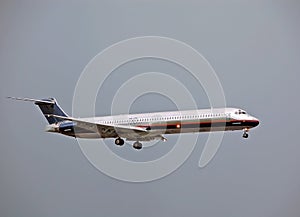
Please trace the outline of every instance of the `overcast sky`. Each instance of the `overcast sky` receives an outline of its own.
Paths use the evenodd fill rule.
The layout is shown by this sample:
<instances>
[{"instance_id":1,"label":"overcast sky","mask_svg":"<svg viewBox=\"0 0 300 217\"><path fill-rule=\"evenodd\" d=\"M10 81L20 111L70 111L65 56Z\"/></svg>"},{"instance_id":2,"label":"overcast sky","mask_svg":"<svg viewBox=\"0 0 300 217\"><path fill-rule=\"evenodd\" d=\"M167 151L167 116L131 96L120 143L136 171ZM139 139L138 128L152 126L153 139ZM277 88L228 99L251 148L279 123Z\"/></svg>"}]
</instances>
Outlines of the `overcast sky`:
<instances>
[{"instance_id":1,"label":"overcast sky","mask_svg":"<svg viewBox=\"0 0 300 217\"><path fill-rule=\"evenodd\" d=\"M145 216L240 216L247 217L260 216L297 217L300 212L300 179L299 112L300 27L300 3L296 1L154 1L147 0L105 1L23 1L5 0L0 2L0 111L1 128L0 135L0 216ZM54 96L67 113L72 114L72 100L76 82L87 63L102 50L119 41L133 37L151 35L170 37L187 43L203 55L214 68L223 86L228 106L241 107L260 119L261 124L251 132L248 140L242 139L242 132L225 133L220 150L207 167L200 169L197 164L208 134L201 134L196 147L189 159L171 175L149 183L128 183L114 179L100 172L92 166L82 153L75 139L43 132L47 123L38 109L30 103L9 101L4 96L15 96L41 98ZM188 86L200 109L209 106L205 93L194 86L189 76L182 76L186 72L173 64L155 60L131 62L112 73L98 95L96 110L97 115L109 115L111 98L120 85L132 76L142 72L159 71L175 76ZM140 160L162 155L168 151L177 137L168 135L169 141L138 152L129 147L115 147L112 139L105 142L111 149L122 157ZM132 113L176 109L174 103L162 96L151 94L139 98L131 108Z\"/></svg>"}]
</instances>

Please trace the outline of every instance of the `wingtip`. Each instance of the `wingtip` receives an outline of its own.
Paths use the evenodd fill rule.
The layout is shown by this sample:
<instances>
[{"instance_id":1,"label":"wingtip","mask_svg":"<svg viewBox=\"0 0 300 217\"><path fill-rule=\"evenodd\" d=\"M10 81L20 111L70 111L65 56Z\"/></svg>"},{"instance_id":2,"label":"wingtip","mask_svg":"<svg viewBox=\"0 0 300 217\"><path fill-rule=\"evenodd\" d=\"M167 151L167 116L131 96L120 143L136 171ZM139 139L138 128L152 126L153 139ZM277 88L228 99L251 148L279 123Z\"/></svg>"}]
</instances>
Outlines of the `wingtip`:
<instances>
[{"instance_id":1,"label":"wingtip","mask_svg":"<svg viewBox=\"0 0 300 217\"><path fill-rule=\"evenodd\" d=\"M16 100L20 100L22 98L19 97L7 96L4 98L9 99Z\"/></svg>"}]
</instances>

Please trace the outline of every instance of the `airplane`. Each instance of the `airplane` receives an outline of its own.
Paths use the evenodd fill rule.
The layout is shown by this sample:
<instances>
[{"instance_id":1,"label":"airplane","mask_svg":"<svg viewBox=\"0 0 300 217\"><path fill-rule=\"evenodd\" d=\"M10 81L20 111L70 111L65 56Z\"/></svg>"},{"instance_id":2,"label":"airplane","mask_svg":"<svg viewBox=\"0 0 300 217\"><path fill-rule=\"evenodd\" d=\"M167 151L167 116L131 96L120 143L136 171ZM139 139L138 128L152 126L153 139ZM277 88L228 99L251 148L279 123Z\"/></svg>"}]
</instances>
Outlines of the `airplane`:
<instances>
[{"instance_id":1,"label":"airplane","mask_svg":"<svg viewBox=\"0 0 300 217\"><path fill-rule=\"evenodd\" d=\"M114 138L116 145L120 146L124 145L124 138L128 141L133 141L133 148L138 150L142 149L142 145L141 141L159 140L166 141L165 134L192 133L218 131L228 131L243 130L243 138L248 138L248 131L260 124L258 119L250 115L244 110L237 108L219 108L179 111L175 111L148 113L132 114L109 116L82 118L75 118L67 115L58 104L55 98L40 99L36 99L12 97L6 97L11 99L34 102L40 109L49 123L44 131L49 132L58 133L77 138L88 138L97 139Z\"/></svg>"}]
</instances>

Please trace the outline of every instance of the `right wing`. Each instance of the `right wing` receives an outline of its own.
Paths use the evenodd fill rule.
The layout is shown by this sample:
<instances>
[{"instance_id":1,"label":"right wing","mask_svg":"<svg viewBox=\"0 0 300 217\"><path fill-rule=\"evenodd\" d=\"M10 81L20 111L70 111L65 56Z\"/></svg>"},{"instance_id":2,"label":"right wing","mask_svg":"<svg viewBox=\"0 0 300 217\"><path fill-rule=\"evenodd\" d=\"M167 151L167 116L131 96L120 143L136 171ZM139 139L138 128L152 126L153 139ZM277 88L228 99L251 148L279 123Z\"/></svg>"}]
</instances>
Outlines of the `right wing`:
<instances>
[{"instance_id":1,"label":"right wing","mask_svg":"<svg viewBox=\"0 0 300 217\"><path fill-rule=\"evenodd\" d=\"M119 125L115 125L99 123L95 121L89 121L82 119L77 118L54 115L49 114L49 116L57 117L58 118L75 122L78 127L91 131L98 133L103 137L113 137L118 136L126 138L131 137L142 137L148 134L150 132L144 128L140 127L131 126Z\"/></svg>"},{"instance_id":2,"label":"right wing","mask_svg":"<svg viewBox=\"0 0 300 217\"><path fill-rule=\"evenodd\" d=\"M100 136L105 138L110 137L122 137L128 139L126 140L138 141L136 140L143 141L149 141L153 140L158 139L165 141L167 140L162 134L158 132L154 132L145 128L133 126L125 125L119 125L105 124L94 121L77 118L60 116L56 115L51 115L50 113L50 116L56 117L64 120L68 120L74 122L79 127L99 134Z\"/></svg>"}]
</instances>

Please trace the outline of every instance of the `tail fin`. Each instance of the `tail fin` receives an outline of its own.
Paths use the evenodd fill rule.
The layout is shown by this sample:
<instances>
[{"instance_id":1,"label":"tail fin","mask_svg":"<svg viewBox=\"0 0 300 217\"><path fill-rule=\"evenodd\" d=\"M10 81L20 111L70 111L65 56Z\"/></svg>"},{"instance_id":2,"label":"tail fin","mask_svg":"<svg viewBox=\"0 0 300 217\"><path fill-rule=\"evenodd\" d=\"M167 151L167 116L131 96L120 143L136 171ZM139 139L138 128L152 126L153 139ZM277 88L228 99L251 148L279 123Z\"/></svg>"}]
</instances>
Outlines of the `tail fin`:
<instances>
[{"instance_id":1,"label":"tail fin","mask_svg":"<svg viewBox=\"0 0 300 217\"><path fill-rule=\"evenodd\" d=\"M67 117L68 116L60 107L57 102L54 98L42 99L41 100L26 98L8 97L6 98L8 98L16 100L29 101L31 101L38 105L48 122L50 124L56 123L58 122L65 121L62 119L57 117L51 116L48 114L53 114L55 115Z\"/></svg>"}]
</instances>

